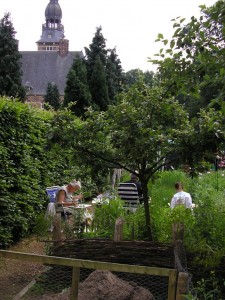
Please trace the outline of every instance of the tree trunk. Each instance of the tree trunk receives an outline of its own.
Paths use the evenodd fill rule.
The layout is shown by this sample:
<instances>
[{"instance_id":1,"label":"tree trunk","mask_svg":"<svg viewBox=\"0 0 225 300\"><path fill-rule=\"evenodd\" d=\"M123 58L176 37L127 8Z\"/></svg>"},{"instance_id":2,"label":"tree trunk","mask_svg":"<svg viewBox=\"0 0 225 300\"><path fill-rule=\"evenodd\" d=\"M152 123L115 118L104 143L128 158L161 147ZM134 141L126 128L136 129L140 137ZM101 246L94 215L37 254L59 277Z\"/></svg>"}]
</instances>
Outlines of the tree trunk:
<instances>
[{"instance_id":1,"label":"tree trunk","mask_svg":"<svg viewBox=\"0 0 225 300\"><path fill-rule=\"evenodd\" d=\"M151 219L149 207L149 199L147 183L143 182L143 184L141 181L142 185L143 197L144 202L145 214L146 224L146 228L147 234L149 241L153 241L152 231L151 226Z\"/></svg>"}]
</instances>

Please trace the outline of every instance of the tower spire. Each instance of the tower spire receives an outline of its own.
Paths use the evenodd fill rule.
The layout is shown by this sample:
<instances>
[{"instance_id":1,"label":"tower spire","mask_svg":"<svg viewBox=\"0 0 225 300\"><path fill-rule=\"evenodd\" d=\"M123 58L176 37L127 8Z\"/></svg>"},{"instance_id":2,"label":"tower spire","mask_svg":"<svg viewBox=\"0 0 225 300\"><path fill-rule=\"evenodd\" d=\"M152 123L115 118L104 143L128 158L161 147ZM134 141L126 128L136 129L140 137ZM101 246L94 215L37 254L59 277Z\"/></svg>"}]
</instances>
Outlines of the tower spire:
<instances>
[{"instance_id":1,"label":"tower spire","mask_svg":"<svg viewBox=\"0 0 225 300\"><path fill-rule=\"evenodd\" d=\"M68 53L68 40L64 40L64 27L61 23L62 15L62 11L60 6L58 2L58 0L50 0L45 10L45 22L42 26L42 34L40 40L37 41L38 51L60 51L60 45L63 45L64 49L64 51L66 47Z\"/></svg>"},{"instance_id":2,"label":"tower spire","mask_svg":"<svg viewBox=\"0 0 225 300\"><path fill-rule=\"evenodd\" d=\"M50 2L47 6L45 10L45 12L46 24L47 28L51 28L56 29L64 26L61 25L62 13L62 11L60 5L58 4L58 0L50 0Z\"/></svg>"}]
</instances>

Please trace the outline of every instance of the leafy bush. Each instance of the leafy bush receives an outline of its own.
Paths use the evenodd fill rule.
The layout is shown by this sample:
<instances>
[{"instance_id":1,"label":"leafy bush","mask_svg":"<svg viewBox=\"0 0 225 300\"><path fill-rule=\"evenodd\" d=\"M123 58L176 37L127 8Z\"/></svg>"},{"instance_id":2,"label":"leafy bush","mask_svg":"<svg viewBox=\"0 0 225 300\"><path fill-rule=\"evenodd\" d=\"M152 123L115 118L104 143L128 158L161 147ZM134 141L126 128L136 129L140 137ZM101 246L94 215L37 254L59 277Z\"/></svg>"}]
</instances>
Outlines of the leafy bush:
<instances>
[{"instance_id":1,"label":"leafy bush","mask_svg":"<svg viewBox=\"0 0 225 300\"><path fill-rule=\"evenodd\" d=\"M115 222L117 218L125 216L124 215L124 213L123 204L121 200L117 198L113 199L111 199L105 203L104 203L100 205L96 205L95 208L93 224L93 228L96 235L96 236L101 237L113 238L114 234L115 226Z\"/></svg>"},{"instance_id":2,"label":"leafy bush","mask_svg":"<svg viewBox=\"0 0 225 300\"><path fill-rule=\"evenodd\" d=\"M188 250L196 253L196 264L206 267L211 266L217 266L225 252L225 237L223 233L225 224L225 212L224 193L223 188L225 183L225 179L222 171L214 172L200 176L195 185L194 195L197 206L194 210L195 222L191 237L191 243L187 244Z\"/></svg>"},{"instance_id":3,"label":"leafy bush","mask_svg":"<svg viewBox=\"0 0 225 300\"><path fill-rule=\"evenodd\" d=\"M196 287L192 287L191 290L188 295L184 296L185 299L190 300L197 300L202 299L207 300L211 300L215 299L222 300L221 288L215 275L215 272L210 272L209 277L208 279L203 279L203 278L196 283Z\"/></svg>"},{"instance_id":4,"label":"leafy bush","mask_svg":"<svg viewBox=\"0 0 225 300\"><path fill-rule=\"evenodd\" d=\"M115 227L115 223L118 218L121 217L124 219L124 225L123 236L124 240L142 240L146 239L147 235L145 223L145 216L144 207L140 206L135 213L125 213L123 206L123 201L118 198L114 198L100 205L96 205L95 207L93 224L92 225L92 231L89 226L89 231L84 233L82 237L101 237L113 239L114 235Z\"/></svg>"},{"instance_id":5,"label":"leafy bush","mask_svg":"<svg viewBox=\"0 0 225 300\"><path fill-rule=\"evenodd\" d=\"M125 214L124 238L126 240L144 240L147 238L146 223L145 218L145 214L144 207L142 206L140 206L136 211L135 213L129 213Z\"/></svg>"}]
</instances>

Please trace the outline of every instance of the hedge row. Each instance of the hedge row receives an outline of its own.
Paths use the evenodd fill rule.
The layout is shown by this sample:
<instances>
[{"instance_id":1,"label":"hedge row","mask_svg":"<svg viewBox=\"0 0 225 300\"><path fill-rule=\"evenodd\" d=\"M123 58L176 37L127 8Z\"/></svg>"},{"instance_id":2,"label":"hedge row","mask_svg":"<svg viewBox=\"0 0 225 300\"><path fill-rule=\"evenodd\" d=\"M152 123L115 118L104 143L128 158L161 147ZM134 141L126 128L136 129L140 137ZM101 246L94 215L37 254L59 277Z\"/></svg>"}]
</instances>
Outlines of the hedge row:
<instances>
[{"instance_id":1,"label":"hedge row","mask_svg":"<svg viewBox=\"0 0 225 300\"><path fill-rule=\"evenodd\" d=\"M0 248L6 247L13 242L17 241L31 232L37 215L46 208L47 202L45 191L46 186L56 184L60 184L69 178L72 172L73 166L68 169L68 155L63 155L55 150L48 150L47 144L54 117L54 113L35 109L14 100L2 97L0 100L0 194ZM66 174L62 171L66 165Z\"/></svg>"}]
</instances>

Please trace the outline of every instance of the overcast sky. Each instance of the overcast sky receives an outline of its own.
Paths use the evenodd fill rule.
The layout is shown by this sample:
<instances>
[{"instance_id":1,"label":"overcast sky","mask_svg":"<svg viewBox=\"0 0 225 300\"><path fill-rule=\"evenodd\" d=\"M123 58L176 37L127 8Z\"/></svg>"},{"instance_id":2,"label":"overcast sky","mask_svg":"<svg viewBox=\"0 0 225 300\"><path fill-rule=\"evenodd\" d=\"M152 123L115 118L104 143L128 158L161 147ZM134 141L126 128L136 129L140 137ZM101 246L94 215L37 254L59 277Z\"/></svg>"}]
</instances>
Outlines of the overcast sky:
<instances>
[{"instance_id":1,"label":"overcast sky","mask_svg":"<svg viewBox=\"0 0 225 300\"><path fill-rule=\"evenodd\" d=\"M131 69L139 68L144 71L153 69L151 65L147 60L159 51L161 44L154 42L157 37L158 33L162 33L165 37L170 38L173 31L171 19L181 16L186 18L189 23L191 16L199 17L201 9L197 6L204 4L211 7L217 0L113 0L58 0L62 10L62 24L64 25L65 37L70 40L69 49L71 51L82 50L91 43L96 31L96 27L102 26L102 32L106 42L107 47L111 49L115 47L123 68L126 72ZM40 38L42 31L42 24L45 23L45 9L50 0L0 0L0 18L3 18L5 12L10 12L15 31L17 32L16 37L19 41L19 50L37 50L36 41Z\"/></svg>"}]
</instances>

